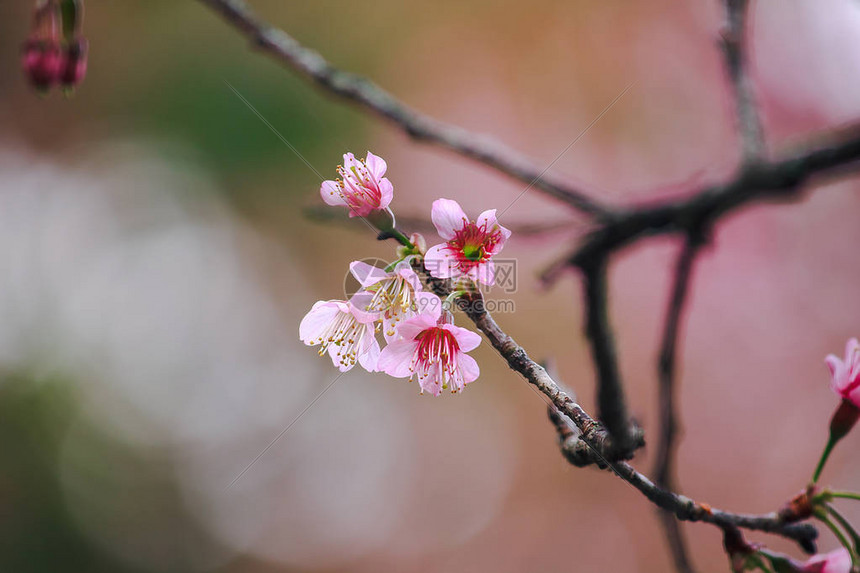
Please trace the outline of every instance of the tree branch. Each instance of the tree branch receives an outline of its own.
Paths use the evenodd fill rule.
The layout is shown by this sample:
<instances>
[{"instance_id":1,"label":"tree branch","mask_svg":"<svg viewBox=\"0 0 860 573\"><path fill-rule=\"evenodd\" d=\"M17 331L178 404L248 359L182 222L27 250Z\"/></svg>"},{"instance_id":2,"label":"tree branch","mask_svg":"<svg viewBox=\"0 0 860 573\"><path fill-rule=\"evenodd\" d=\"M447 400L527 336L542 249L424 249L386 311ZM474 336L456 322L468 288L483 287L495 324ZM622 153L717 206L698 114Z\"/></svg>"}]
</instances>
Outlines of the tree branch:
<instances>
[{"instance_id":1,"label":"tree branch","mask_svg":"<svg viewBox=\"0 0 860 573\"><path fill-rule=\"evenodd\" d=\"M679 519L692 522L701 521L721 527L735 527L772 533L794 540L808 553L814 553L818 533L814 526L808 523L795 523L787 521L779 512L773 512L762 515L741 514L728 512L713 508L706 504L700 503L681 495L660 488L625 462L617 462L610 465L618 476L635 487L657 506L673 513Z\"/></svg>"},{"instance_id":2,"label":"tree branch","mask_svg":"<svg viewBox=\"0 0 860 573\"><path fill-rule=\"evenodd\" d=\"M608 317L607 259L603 258L594 258L588 266L582 267L586 313L586 331L597 373L597 395L599 418L605 425L618 450L618 454L627 457L635 448L636 441L634 428L629 416L617 362L614 339Z\"/></svg>"},{"instance_id":3,"label":"tree branch","mask_svg":"<svg viewBox=\"0 0 860 573\"><path fill-rule=\"evenodd\" d=\"M748 60L747 21L749 0L725 0L726 16L726 28L722 35L722 45L726 67L733 90L736 108L737 122L742 144L744 163L755 162L761 155L764 149L763 133L753 93L753 87L747 73Z\"/></svg>"},{"instance_id":4,"label":"tree branch","mask_svg":"<svg viewBox=\"0 0 860 573\"><path fill-rule=\"evenodd\" d=\"M719 510L659 487L624 461L611 458L619 451L609 434L553 380L544 367L532 360L519 344L501 329L487 310L480 292L474 291L457 298L457 305L472 321L513 370L519 373L549 399L556 412L550 412L550 416L560 433L563 451L584 450L574 442L581 441L591 451L592 461L605 468L610 468L620 477L638 490L657 506L672 513L679 519L687 521L702 521L722 527L731 526L773 533L797 541L807 552L814 552L814 541L819 534L813 525L804 523L793 523L791 512L775 512L764 515L736 514ZM418 259L412 264L428 288L443 298L451 294L451 281L431 277ZM643 445L642 433L637 429L635 433L635 446ZM577 427L575 433L559 416L565 415ZM578 465L587 465L588 460L583 456ZM570 429L563 433L562 428Z\"/></svg>"},{"instance_id":5,"label":"tree branch","mask_svg":"<svg viewBox=\"0 0 860 573\"><path fill-rule=\"evenodd\" d=\"M436 120L405 105L374 83L361 76L338 70L316 52L303 46L286 33L265 23L241 0L198 0L220 14L230 24L251 40L254 45L275 59L314 81L325 91L350 101L390 122L416 140L435 144L489 166L522 182L526 183L588 215L602 216L609 213L609 209L557 177L548 174L523 155L489 137L471 133L459 127Z\"/></svg>"},{"instance_id":6,"label":"tree branch","mask_svg":"<svg viewBox=\"0 0 860 573\"><path fill-rule=\"evenodd\" d=\"M674 459L676 447L677 418L675 404L675 393L676 351L681 318L689 287L692 267L701 245L701 237L689 237L678 258L676 268L673 288L667 313L658 364L659 392L659 414L660 424L653 472L657 486L669 490L676 490L674 475ZM683 573L691 573L693 569L688 554L682 530L675 516L665 511L659 511L659 516L673 556L677 570Z\"/></svg>"},{"instance_id":7,"label":"tree branch","mask_svg":"<svg viewBox=\"0 0 860 573\"><path fill-rule=\"evenodd\" d=\"M709 227L718 219L742 207L767 200L786 201L797 199L806 184L815 179L832 174L838 170L856 170L860 161L860 124L846 130L841 142L821 145L779 161L756 164L745 169L733 180L727 183L707 187L685 198L663 201L635 208L619 214L585 237L584 241L567 257L568 265L581 266L592 259L605 257L606 253L620 249L641 237L673 233L693 233Z\"/></svg>"},{"instance_id":8,"label":"tree branch","mask_svg":"<svg viewBox=\"0 0 860 573\"><path fill-rule=\"evenodd\" d=\"M740 514L723 511L693 500L656 485L626 462L608 462L600 456L570 424L561 413L551 405L548 416L558 431L560 445L565 458L572 464L580 467L594 463L602 469L610 469L619 477L631 485L664 512L677 525L677 520L695 522L700 521L724 528L742 528L770 533L788 538L798 543L805 552L813 554L816 550L815 543L818 533L815 527L808 523L795 523L790 512L773 512L761 515Z\"/></svg>"},{"instance_id":9,"label":"tree branch","mask_svg":"<svg viewBox=\"0 0 860 573\"><path fill-rule=\"evenodd\" d=\"M708 522L729 531L737 527L774 533L797 541L807 552L814 552L817 530L809 523L796 523L806 517L786 510L758 516L718 511L672 491L675 426L674 399L675 360L678 332L691 272L700 241L720 218L746 205L768 200L789 200L797 198L809 180L841 170L856 169L860 159L860 128L854 126L840 142L817 146L778 161L763 161L764 138L747 70L746 24L749 0L725 0L727 28L723 35L723 52L734 95L743 150L743 167L730 182L705 187L690 196L617 211L601 204L557 178L548 175L522 155L489 138L477 135L414 111L365 78L336 69L314 51L304 47L287 34L260 21L242 0L199 0L216 11L267 54L318 84L323 90L347 100L384 119L417 140L432 143L482 163L530 185L596 219L597 226L576 248L553 266L545 278L550 281L563 268L578 267L583 273L587 311L586 328L598 374L598 399L601 422L596 422L509 336L503 332L484 308L480 292L469 293L456 302L508 363L551 401L550 417L557 428L565 457L577 466L593 464L610 469L663 510L678 569L690 569L676 520ZM641 430L631 423L622 389L607 311L606 269L612 254L642 237L681 232L689 240L678 260L675 282L664 331L660 357L661 430L655 467L656 485L625 462L644 441ZM451 292L450 283L428 277L420 263L416 263L430 289L445 297Z\"/></svg>"}]
</instances>

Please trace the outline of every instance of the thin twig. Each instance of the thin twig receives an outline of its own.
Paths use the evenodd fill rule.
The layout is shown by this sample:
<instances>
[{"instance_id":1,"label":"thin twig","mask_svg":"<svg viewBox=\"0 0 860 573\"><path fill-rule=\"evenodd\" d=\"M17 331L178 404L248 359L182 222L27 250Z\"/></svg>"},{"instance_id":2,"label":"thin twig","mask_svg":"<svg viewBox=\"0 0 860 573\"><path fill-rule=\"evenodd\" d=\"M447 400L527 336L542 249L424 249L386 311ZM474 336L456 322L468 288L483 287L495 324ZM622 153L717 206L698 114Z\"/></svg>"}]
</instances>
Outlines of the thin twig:
<instances>
[{"instance_id":1,"label":"thin twig","mask_svg":"<svg viewBox=\"0 0 860 573\"><path fill-rule=\"evenodd\" d=\"M736 108L737 122L742 144L744 162L749 163L756 161L762 154L764 149L764 138L755 100L752 83L748 74L748 30L747 21L749 0L725 0L726 16L726 28L722 35L722 44L726 67L733 90Z\"/></svg>"},{"instance_id":2,"label":"thin twig","mask_svg":"<svg viewBox=\"0 0 860 573\"><path fill-rule=\"evenodd\" d=\"M552 235L573 234L579 227L575 222L562 220L548 223L505 223L506 227L519 238L539 239ZM328 206L311 206L303 209L304 214L311 220L322 223L329 223L344 226L355 219L348 217L348 210L333 210ZM407 214L397 213L398 226L406 233L418 232L424 234L437 233L433 223L427 218ZM366 231L366 227L360 224L354 226L357 230Z\"/></svg>"},{"instance_id":3,"label":"thin twig","mask_svg":"<svg viewBox=\"0 0 860 573\"><path fill-rule=\"evenodd\" d=\"M625 481L631 484L657 506L673 513L681 520L690 521L701 521L722 527L731 526L776 534L797 541L806 552L811 553L815 551L814 542L818 534L814 526L808 523L788 523L776 512L760 515L732 513L713 508L708 505L699 503L685 496L660 488L626 462L616 462L611 465L612 469Z\"/></svg>"},{"instance_id":4,"label":"thin twig","mask_svg":"<svg viewBox=\"0 0 860 573\"><path fill-rule=\"evenodd\" d=\"M520 181L530 185L586 214L601 216L609 213L609 209L559 178L550 174L523 155L489 137L472 133L459 127L436 120L407 106L377 85L364 77L336 69L318 53L303 46L287 33L262 22L243 0L199 0L223 16L226 21L251 40L254 45L280 62L314 81L327 92L349 100L387 120L416 140L432 143L485 164Z\"/></svg>"},{"instance_id":5,"label":"thin twig","mask_svg":"<svg viewBox=\"0 0 860 573\"><path fill-rule=\"evenodd\" d=\"M676 449L677 419L675 395L676 352L681 318L689 287L692 267L702 242L696 238L689 238L685 244L678 258L670 302L666 317L658 363L659 395L658 406L660 424L653 472L657 486L670 490L676 490L674 471L674 464ZM688 573L693 571L682 530L678 522L672 514L658 510L660 519L665 533L678 571Z\"/></svg>"}]
</instances>

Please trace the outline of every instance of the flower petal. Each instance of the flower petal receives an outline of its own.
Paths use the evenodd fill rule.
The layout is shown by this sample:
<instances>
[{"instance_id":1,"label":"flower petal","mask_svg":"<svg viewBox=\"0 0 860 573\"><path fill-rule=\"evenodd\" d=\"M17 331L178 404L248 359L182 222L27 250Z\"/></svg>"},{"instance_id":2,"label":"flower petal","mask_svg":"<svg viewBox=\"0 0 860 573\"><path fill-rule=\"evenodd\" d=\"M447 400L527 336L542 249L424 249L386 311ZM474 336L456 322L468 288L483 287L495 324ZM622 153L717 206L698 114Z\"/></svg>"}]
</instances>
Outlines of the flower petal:
<instances>
[{"instance_id":1,"label":"flower petal","mask_svg":"<svg viewBox=\"0 0 860 573\"><path fill-rule=\"evenodd\" d=\"M492 286L495 282L495 266L493 260L486 260L476 265L469 271L469 275L474 281L482 283L488 286Z\"/></svg>"},{"instance_id":2,"label":"flower petal","mask_svg":"<svg viewBox=\"0 0 860 573\"><path fill-rule=\"evenodd\" d=\"M397 328L397 334L405 340L412 340L422 331L435 326L441 309L437 307L435 315L431 312L417 315L401 323Z\"/></svg>"},{"instance_id":3,"label":"flower petal","mask_svg":"<svg viewBox=\"0 0 860 573\"><path fill-rule=\"evenodd\" d=\"M427 392L435 396L439 396L441 394L442 386L441 380L437 378L438 370L432 367L425 378L419 378L419 384L423 391Z\"/></svg>"},{"instance_id":4,"label":"flower petal","mask_svg":"<svg viewBox=\"0 0 860 573\"><path fill-rule=\"evenodd\" d=\"M370 331L368 335L370 342L367 349L358 358L359 364L366 370L369 372L376 372L378 368L378 361L381 353L379 344L374 335L372 325L368 325Z\"/></svg>"},{"instance_id":5,"label":"flower petal","mask_svg":"<svg viewBox=\"0 0 860 573\"><path fill-rule=\"evenodd\" d=\"M443 325L442 328L449 331L456 339L461 351L468 352L478 347L482 340L480 335L468 329L456 326L457 325Z\"/></svg>"},{"instance_id":6,"label":"flower petal","mask_svg":"<svg viewBox=\"0 0 860 573\"><path fill-rule=\"evenodd\" d=\"M381 352L378 358L376 366L378 371L382 371L391 376L397 378L409 377L411 373L409 369L417 345L411 340L402 339L388 344Z\"/></svg>"},{"instance_id":7,"label":"flower petal","mask_svg":"<svg viewBox=\"0 0 860 573\"><path fill-rule=\"evenodd\" d=\"M405 260L398 263L394 270L395 273L405 280L408 285L412 288L413 292L417 293L423 291L423 285L418 275L412 268L409 260ZM415 255L412 255L406 259L413 259Z\"/></svg>"},{"instance_id":8,"label":"flower petal","mask_svg":"<svg viewBox=\"0 0 860 573\"><path fill-rule=\"evenodd\" d=\"M440 198L433 202L431 212L431 219L439 234L443 239L448 240L453 239L457 231L463 228L468 222L468 218L460 206L456 201L443 198Z\"/></svg>"},{"instance_id":9,"label":"flower petal","mask_svg":"<svg viewBox=\"0 0 860 573\"><path fill-rule=\"evenodd\" d=\"M483 212L477 217L476 223L479 227L484 225L489 232L497 225L496 209L491 209Z\"/></svg>"},{"instance_id":10,"label":"flower petal","mask_svg":"<svg viewBox=\"0 0 860 573\"><path fill-rule=\"evenodd\" d=\"M352 167L357 167L357 162L353 153L352 152L348 152L343 155L343 166L346 171L350 172Z\"/></svg>"},{"instance_id":11,"label":"flower petal","mask_svg":"<svg viewBox=\"0 0 860 573\"><path fill-rule=\"evenodd\" d=\"M317 344L323 333L328 326L341 310L331 301L319 301L314 304L312 308L301 321L299 331L300 339L307 345L312 345Z\"/></svg>"},{"instance_id":12,"label":"flower petal","mask_svg":"<svg viewBox=\"0 0 860 573\"><path fill-rule=\"evenodd\" d=\"M382 178L378 184L380 195L378 209L386 209L390 204L393 198L393 185L388 178Z\"/></svg>"},{"instance_id":13,"label":"flower petal","mask_svg":"<svg viewBox=\"0 0 860 573\"><path fill-rule=\"evenodd\" d=\"M337 367L340 372L346 372L350 370L354 367L353 363L346 361L342 361L341 356L337 353L340 347L333 344L329 346L327 351L332 361L333 365Z\"/></svg>"},{"instance_id":14,"label":"flower petal","mask_svg":"<svg viewBox=\"0 0 860 573\"><path fill-rule=\"evenodd\" d=\"M812 557L805 563L802 570L804 571L820 573L850 573L852 565L850 553L846 548L842 547L826 554L819 554Z\"/></svg>"},{"instance_id":15,"label":"flower petal","mask_svg":"<svg viewBox=\"0 0 860 573\"><path fill-rule=\"evenodd\" d=\"M433 246L429 249L425 255L424 260L424 265L427 270L433 277L445 279L461 275L457 259L451 252L446 243Z\"/></svg>"},{"instance_id":16,"label":"flower petal","mask_svg":"<svg viewBox=\"0 0 860 573\"><path fill-rule=\"evenodd\" d=\"M488 235L496 235L496 241L485 246L488 255L492 256L498 254L503 248L507 240L511 235L511 231L505 227L499 224L496 215L496 209L485 211L478 217L477 223L480 227L485 224Z\"/></svg>"},{"instance_id":17,"label":"flower petal","mask_svg":"<svg viewBox=\"0 0 860 573\"><path fill-rule=\"evenodd\" d=\"M832 354L830 354L825 358L825 362L829 369L832 377L836 377L837 373L841 368L843 363L839 358Z\"/></svg>"},{"instance_id":18,"label":"flower petal","mask_svg":"<svg viewBox=\"0 0 860 573\"><path fill-rule=\"evenodd\" d=\"M380 180L384 175L387 169L387 163L380 157L375 155L369 151L367 151L365 163L375 179Z\"/></svg>"},{"instance_id":19,"label":"flower petal","mask_svg":"<svg viewBox=\"0 0 860 573\"><path fill-rule=\"evenodd\" d=\"M852 337L846 342L845 355L846 361L849 361L855 351L856 352L860 347L860 341L856 338Z\"/></svg>"},{"instance_id":20,"label":"flower petal","mask_svg":"<svg viewBox=\"0 0 860 573\"><path fill-rule=\"evenodd\" d=\"M362 261L353 261L350 265L350 272L362 287L368 287L388 277L390 273L386 273L384 269L368 264Z\"/></svg>"},{"instance_id":21,"label":"flower petal","mask_svg":"<svg viewBox=\"0 0 860 573\"><path fill-rule=\"evenodd\" d=\"M465 383L469 383L472 382L478 378L480 374L480 369L476 361L470 356L462 353L458 358L458 366L463 377Z\"/></svg>"},{"instance_id":22,"label":"flower petal","mask_svg":"<svg viewBox=\"0 0 860 573\"><path fill-rule=\"evenodd\" d=\"M442 304L441 298L431 292L421 291L415 293L415 306L419 315L424 314L430 315L435 322L441 316Z\"/></svg>"},{"instance_id":23,"label":"flower petal","mask_svg":"<svg viewBox=\"0 0 860 573\"><path fill-rule=\"evenodd\" d=\"M335 181L329 180L325 180L321 185L320 191L321 197L326 204L333 206L348 206L342 195L340 189Z\"/></svg>"}]
</instances>

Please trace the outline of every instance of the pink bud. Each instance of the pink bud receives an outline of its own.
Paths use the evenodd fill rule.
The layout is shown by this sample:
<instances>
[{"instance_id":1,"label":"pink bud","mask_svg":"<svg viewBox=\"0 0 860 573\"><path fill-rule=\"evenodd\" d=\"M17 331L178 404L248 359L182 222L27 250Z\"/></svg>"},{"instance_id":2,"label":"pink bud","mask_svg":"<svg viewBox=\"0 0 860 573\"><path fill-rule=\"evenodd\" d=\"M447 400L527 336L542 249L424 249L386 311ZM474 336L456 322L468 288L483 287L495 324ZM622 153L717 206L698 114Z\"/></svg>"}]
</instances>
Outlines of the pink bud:
<instances>
[{"instance_id":1,"label":"pink bud","mask_svg":"<svg viewBox=\"0 0 860 573\"><path fill-rule=\"evenodd\" d=\"M62 59L60 82L63 87L67 89L72 89L80 85L86 75L87 69L88 41L84 38L78 38L70 43L66 49Z\"/></svg>"},{"instance_id":2,"label":"pink bud","mask_svg":"<svg viewBox=\"0 0 860 573\"><path fill-rule=\"evenodd\" d=\"M32 85L41 92L47 90L58 81L63 61L59 42L52 40L41 40L30 38L24 44L22 48L22 68Z\"/></svg>"},{"instance_id":3,"label":"pink bud","mask_svg":"<svg viewBox=\"0 0 860 573\"><path fill-rule=\"evenodd\" d=\"M860 418L860 409L854 403L847 399L843 399L834 414L831 420L830 427L831 440L837 441L849 433Z\"/></svg>"}]
</instances>

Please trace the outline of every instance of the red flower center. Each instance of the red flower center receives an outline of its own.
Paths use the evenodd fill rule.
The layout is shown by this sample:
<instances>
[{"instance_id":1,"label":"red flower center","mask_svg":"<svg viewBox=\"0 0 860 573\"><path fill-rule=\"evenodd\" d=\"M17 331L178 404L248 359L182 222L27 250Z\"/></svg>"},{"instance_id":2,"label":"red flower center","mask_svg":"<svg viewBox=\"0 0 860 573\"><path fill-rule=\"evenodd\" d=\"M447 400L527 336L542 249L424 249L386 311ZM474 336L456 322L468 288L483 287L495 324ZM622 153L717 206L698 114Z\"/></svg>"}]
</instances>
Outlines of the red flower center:
<instances>
[{"instance_id":1,"label":"red flower center","mask_svg":"<svg viewBox=\"0 0 860 573\"><path fill-rule=\"evenodd\" d=\"M502 239L499 229L488 230L486 223L479 225L471 221L455 232L455 237L448 242L449 246L455 252L461 268L469 268L488 259L495 250L496 246Z\"/></svg>"},{"instance_id":2,"label":"red flower center","mask_svg":"<svg viewBox=\"0 0 860 573\"><path fill-rule=\"evenodd\" d=\"M433 327L425 330L418 334L415 339L418 343L415 356L415 360L418 366L427 366L433 364L439 364L446 370L452 363L454 358L459 350L459 345L453 334L447 330L440 327Z\"/></svg>"}]
</instances>

